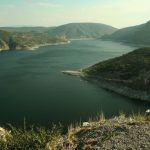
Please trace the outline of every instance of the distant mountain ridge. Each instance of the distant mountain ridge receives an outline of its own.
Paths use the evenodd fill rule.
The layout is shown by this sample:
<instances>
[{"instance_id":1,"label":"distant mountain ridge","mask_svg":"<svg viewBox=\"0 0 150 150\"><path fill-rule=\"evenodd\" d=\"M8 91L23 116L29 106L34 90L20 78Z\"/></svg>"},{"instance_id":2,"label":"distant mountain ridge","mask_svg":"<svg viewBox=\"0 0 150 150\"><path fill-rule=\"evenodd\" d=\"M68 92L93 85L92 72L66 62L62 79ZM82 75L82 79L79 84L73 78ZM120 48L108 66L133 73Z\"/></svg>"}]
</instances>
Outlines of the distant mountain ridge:
<instances>
[{"instance_id":1,"label":"distant mountain ridge","mask_svg":"<svg viewBox=\"0 0 150 150\"><path fill-rule=\"evenodd\" d=\"M110 40L119 41L131 43L137 44L150 45L150 21L149 21L144 24L139 25L125 28L118 30L110 35L106 35L102 37L102 39L106 39Z\"/></svg>"},{"instance_id":2,"label":"distant mountain ridge","mask_svg":"<svg viewBox=\"0 0 150 150\"><path fill-rule=\"evenodd\" d=\"M32 32L45 33L50 35L51 36L65 36L67 38L71 39L76 38L74 39L83 38L99 38L106 34L111 34L117 30L118 29L111 26L103 24L97 23L68 23L70 24L66 24L55 27L0 27L0 30L4 30L10 32Z\"/></svg>"},{"instance_id":3,"label":"distant mountain ridge","mask_svg":"<svg viewBox=\"0 0 150 150\"><path fill-rule=\"evenodd\" d=\"M117 29L111 26L103 24L97 23L71 23L63 25L53 28L55 29L53 29L48 31L48 35L49 34L52 36L65 36L70 39L76 38L74 39L81 38L99 38L106 34L111 34L117 30Z\"/></svg>"},{"instance_id":4,"label":"distant mountain ridge","mask_svg":"<svg viewBox=\"0 0 150 150\"><path fill-rule=\"evenodd\" d=\"M46 44L51 43L67 42L69 38L70 39L74 39L89 38L99 38L104 35L106 34L110 34L116 31L117 29L113 27L104 24L94 23L69 23L71 24L67 24L56 27L0 27L0 50L5 50L12 49L16 50L17 49L29 49L35 47L35 48L39 46L37 45L42 45Z\"/></svg>"}]
</instances>

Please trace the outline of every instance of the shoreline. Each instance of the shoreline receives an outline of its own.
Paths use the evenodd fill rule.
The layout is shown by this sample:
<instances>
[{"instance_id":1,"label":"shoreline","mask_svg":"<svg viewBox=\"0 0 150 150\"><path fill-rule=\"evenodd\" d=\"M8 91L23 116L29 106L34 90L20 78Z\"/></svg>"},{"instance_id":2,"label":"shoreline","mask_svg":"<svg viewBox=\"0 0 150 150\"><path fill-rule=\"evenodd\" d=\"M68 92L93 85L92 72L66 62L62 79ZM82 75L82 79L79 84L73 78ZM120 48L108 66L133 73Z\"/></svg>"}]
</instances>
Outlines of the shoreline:
<instances>
[{"instance_id":1,"label":"shoreline","mask_svg":"<svg viewBox=\"0 0 150 150\"><path fill-rule=\"evenodd\" d=\"M37 49L41 47L51 46L55 45L59 45L68 44L72 42L69 40L70 41L62 42L51 43L39 44L39 45L27 48L27 50L33 50Z\"/></svg>"},{"instance_id":2,"label":"shoreline","mask_svg":"<svg viewBox=\"0 0 150 150\"><path fill-rule=\"evenodd\" d=\"M133 89L122 84L118 83L114 81L108 81L102 78L102 79L91 77L89 76L88 78L88 76L84 78L86 80L93 83L98 85L98 86L102 88L118 94L126 97L131 99L143 101L143 102L145 101L146 102L150 102L150 93L149 95L148 91L144 91L138 90Z\"/></svg>"},{"instance_id":3,"label":"shoreline","mask_svg":"<svg viewBox=\"0 0 150 150\"><path fill-rule=\"evenodd\" d=\"M75 38L73 39L69 39L72 41L85 40L94 40L98 38Z\"/></svg>"},{"instance_id":4,"label":"shoreline","mask_svg":"<svg viewBox=\"0 0 150 150\"><path fill-rule=\"evenodd\" d=\"M60 72L64 73L63 74L72 76L85 77L84 71L83 73L82 70L77 71L69 70L65 70Z\"/></svg>"},{"instance_id":5,"label":"shoreline","mask_svg":"<svg viewBox=\"0 0 150 150\"><path fill-rule=\"evenodd\" d=\"M16 49L14 49L14 51L19 50L35 50L41 47L51 46L56 45L70 44L72 42L69 40L65 42L48 43L43 44L39 44L38 46L38 44L35 46L23 48L24 47L16 47ZM0 49L0 52L7 51L11 50L9 49Z\"/></svg>"}]
</instances>

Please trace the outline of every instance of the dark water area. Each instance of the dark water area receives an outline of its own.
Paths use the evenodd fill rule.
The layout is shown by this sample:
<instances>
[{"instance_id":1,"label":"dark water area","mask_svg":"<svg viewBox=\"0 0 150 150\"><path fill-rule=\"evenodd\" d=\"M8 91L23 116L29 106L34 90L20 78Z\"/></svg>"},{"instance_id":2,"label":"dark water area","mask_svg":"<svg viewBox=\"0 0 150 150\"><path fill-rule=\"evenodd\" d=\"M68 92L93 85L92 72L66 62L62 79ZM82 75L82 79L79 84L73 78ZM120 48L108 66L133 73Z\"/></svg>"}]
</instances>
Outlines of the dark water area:
<instances>
[{"instance_id":1,"label":"dark water area","mask_svg":"<svg viewBox=\"0 0 150 150\"><path fill-rule=\"evenodd\" d=\"M72 41L71 44L42 47L33 51L15 51L1 52L0 55L0 124L10 123L14 125L22 125L24 116L29 124L39 124L43 126L49 127L52 123L56 123L60 122L65 125L68 125L72 122L83 120L86 121L89 117L94 116L102 110L108 118L116 115L122 110L128 114L139 111L143 112L150 107L150 103L141 102L127 98L101 88L94 84L76 77L64 75L60 72L63 70L74 70L87 67L93 64L109 58L115 57L131 51L135 49L135 47L130 46L119 43L109 41L91 40L80 40L76 41Z\"/></svg>"}]
</instances>

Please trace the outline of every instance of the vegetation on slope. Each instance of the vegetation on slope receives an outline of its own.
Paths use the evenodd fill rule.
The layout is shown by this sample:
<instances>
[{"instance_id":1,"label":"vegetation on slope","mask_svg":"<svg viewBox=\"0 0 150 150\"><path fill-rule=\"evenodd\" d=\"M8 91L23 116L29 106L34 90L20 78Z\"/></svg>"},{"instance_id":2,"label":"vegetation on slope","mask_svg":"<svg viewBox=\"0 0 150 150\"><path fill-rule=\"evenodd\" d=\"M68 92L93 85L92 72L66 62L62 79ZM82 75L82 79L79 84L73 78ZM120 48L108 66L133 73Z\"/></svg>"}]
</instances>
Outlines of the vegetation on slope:
<instances>
[{"instance_id":1,"label":"vegetation on slope","mask_svg":"<svg viewBox=\"0 0 150 150\"><path fill-rule=\"evenodd\" d=\"M136 90L150 91L150 48L142 48L140 49L134 50L134 51L124 55L123 56L107 60L99 63L83 70L88 76L94 76L97 78L105 79L106 80L110 82L113 81L117 83L121 83L126 86Z\"/></svg>"}]
</instances>

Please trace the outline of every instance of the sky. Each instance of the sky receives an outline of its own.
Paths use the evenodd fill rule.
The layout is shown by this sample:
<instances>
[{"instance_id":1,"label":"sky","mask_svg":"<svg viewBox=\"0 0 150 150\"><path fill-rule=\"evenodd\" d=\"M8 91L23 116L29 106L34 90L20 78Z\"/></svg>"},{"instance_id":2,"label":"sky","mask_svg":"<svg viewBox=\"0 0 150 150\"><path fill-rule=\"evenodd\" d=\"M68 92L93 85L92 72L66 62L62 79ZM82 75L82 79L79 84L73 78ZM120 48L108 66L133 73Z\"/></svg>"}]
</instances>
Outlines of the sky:
<instances>
[{"instance_id":1,"label":"sky","mask_svg":"<svg viewBox=\"0 0 150 150\"><path fill-rule=\"evenodd\" d=\"M150 0L0 0L0 26L56 26L68 23L77 22L89 22L102 23L110 25L115 27L120 28L131 26L144 23L150 20Z\"/></svg>"}]
</instances>

